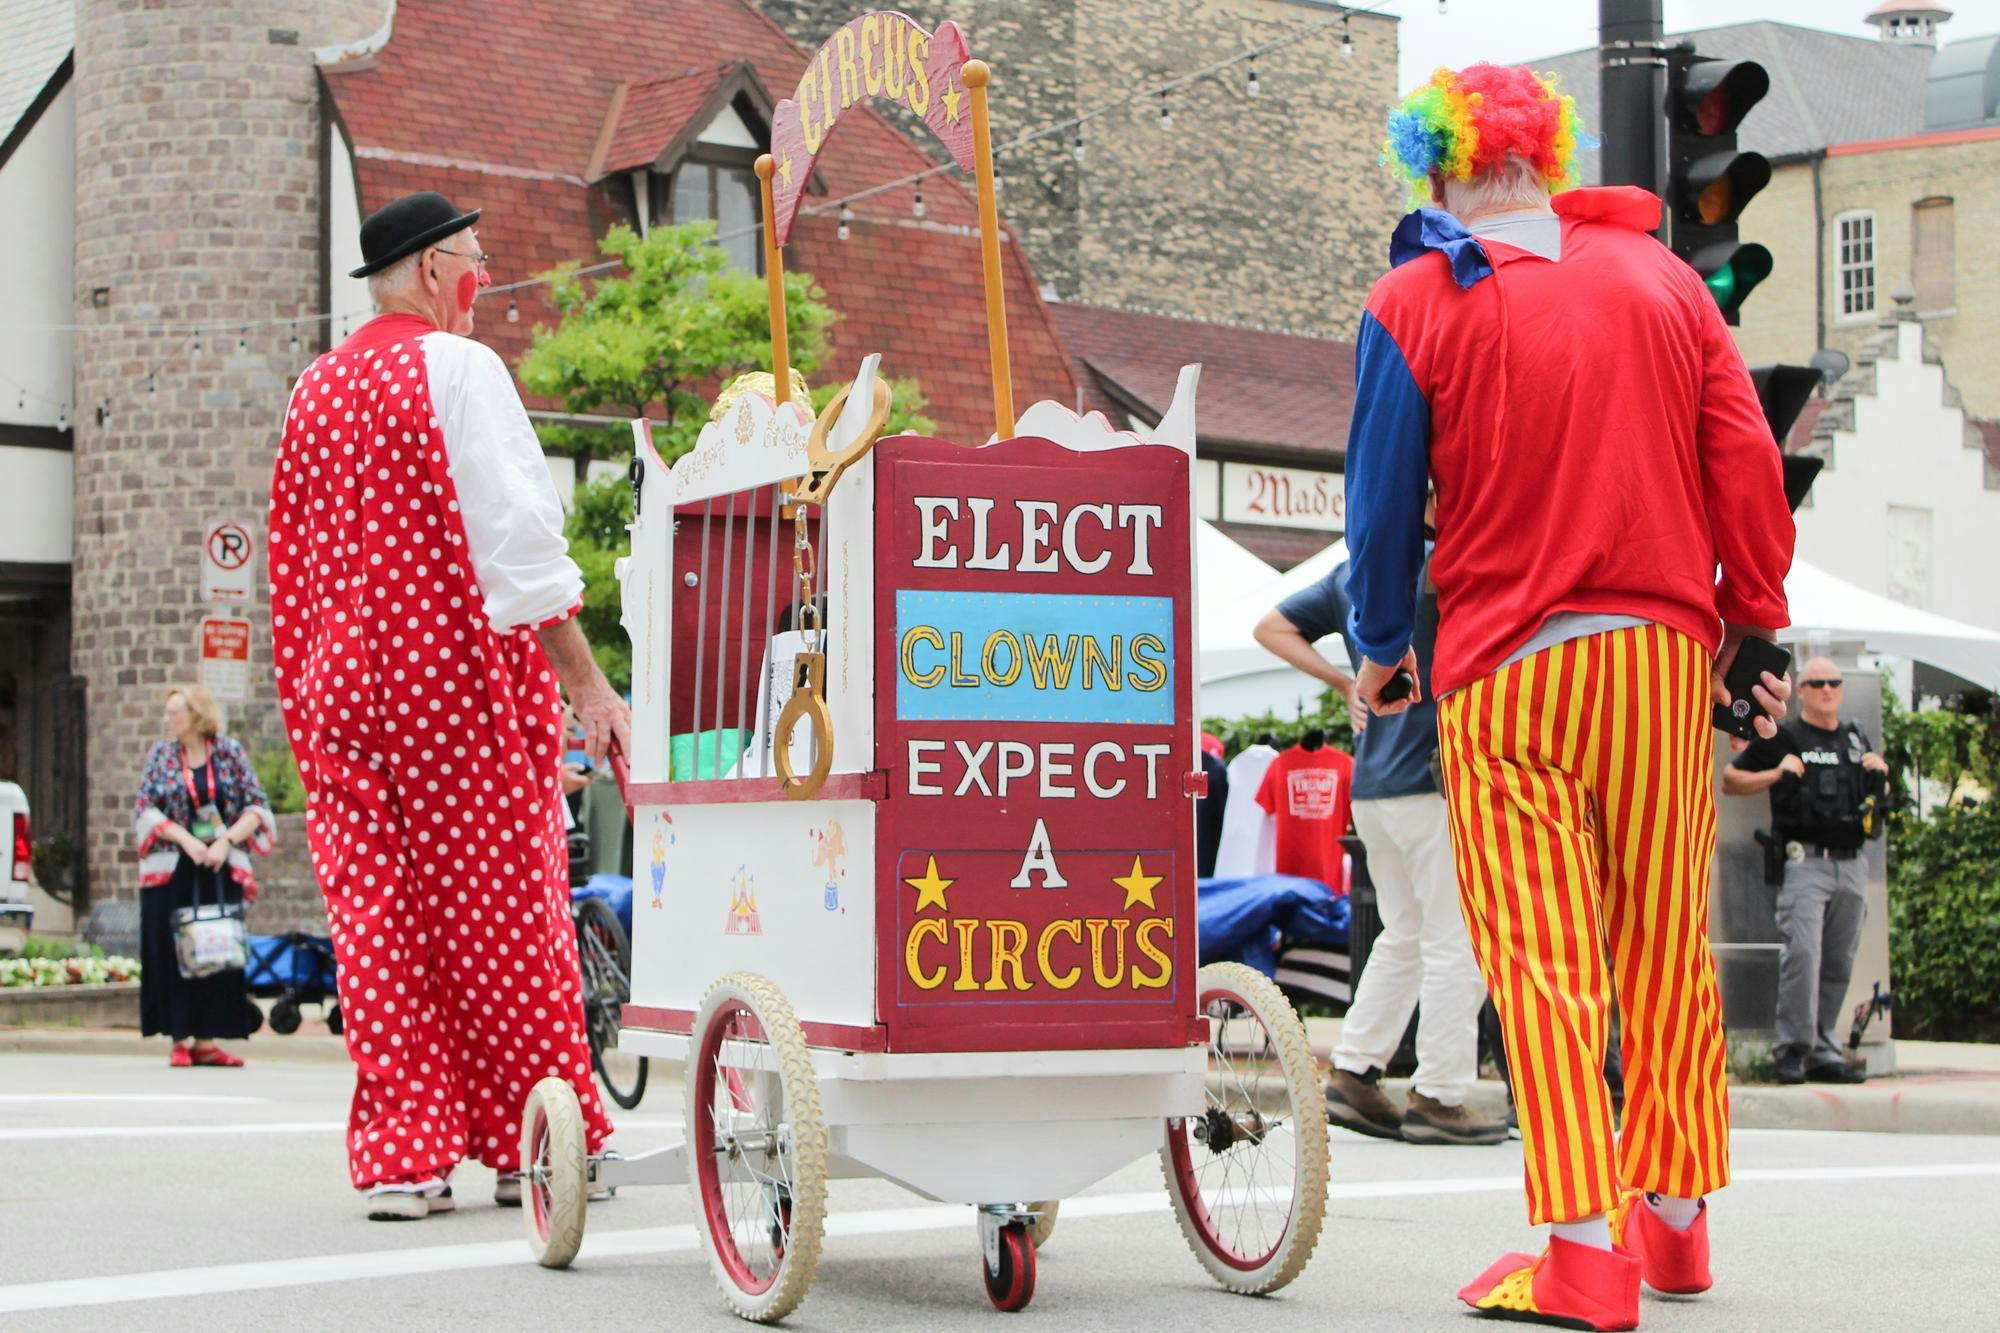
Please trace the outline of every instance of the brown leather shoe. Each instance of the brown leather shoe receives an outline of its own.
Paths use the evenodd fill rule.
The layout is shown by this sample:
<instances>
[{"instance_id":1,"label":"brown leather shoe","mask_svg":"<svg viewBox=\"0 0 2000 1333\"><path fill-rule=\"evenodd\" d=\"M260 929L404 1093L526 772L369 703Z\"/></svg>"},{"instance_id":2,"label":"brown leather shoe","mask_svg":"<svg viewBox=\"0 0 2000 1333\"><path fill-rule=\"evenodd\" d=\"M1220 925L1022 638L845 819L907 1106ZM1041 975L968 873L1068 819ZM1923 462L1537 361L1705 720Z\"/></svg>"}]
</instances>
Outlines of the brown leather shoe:
<instances>
[{"instance_id":1,"label":"brown leather shoe","mask_svg":"<svg viewBox=\"0 0 2000 1333\"><path fill-rule=\"evenodd\" d=\"M1403 1137L1403 1115L1373 1081L1334 1067L1324 1090L1329 1119L1338 1126L1372 1137L1395 1140Z\"/></svg>"},{"instance_id":2,"label":"brown leather shoe","mask_svg":"<svg viewBox=\"0 0 2000 1333\"><path fill-rule=\"evenodd\" d=\"M1484 1119L1475 1115L1462 1105L1447 1105L1412 1090L1400 1127L1400 1137L1413 1144L1487 1145L1503 1143L1508 1136L1505 1121Z\"/></svg>"}]
</instances>

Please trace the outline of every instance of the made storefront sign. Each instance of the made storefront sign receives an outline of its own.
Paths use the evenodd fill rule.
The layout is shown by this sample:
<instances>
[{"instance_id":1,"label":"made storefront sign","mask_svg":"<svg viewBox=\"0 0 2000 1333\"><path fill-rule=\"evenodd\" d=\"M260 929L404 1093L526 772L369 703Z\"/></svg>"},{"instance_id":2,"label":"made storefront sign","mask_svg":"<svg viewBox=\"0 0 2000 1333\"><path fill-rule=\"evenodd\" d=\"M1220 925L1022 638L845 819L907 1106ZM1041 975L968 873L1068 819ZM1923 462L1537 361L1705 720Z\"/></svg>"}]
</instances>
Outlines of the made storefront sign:
<instances>
[{"instance_id":1,"label":"made storefront sign","mask_svg":"<svg viewBox=\"0 0 2000 1333\"><path fill-rule=\"evenodd\" d=\"M877 745L889 788L878 836L878 998L897 1049L1039 1046L1143 1045L1182 1038L1194 965L1194 887L1187 777L1192 768L1187 457L1164 446L1082 455L1030 440L978 452L907 437L877 447Z\"/></svg>"},{"instance_id":2,"label":"made storefront sign","mask_svg":"<svg viewBox=\"0 0 2000 1333\"><path fill-rule=\"evenodd\" d=\"M209 689L218 701L228 703L246 703L248 696L251 625L249 621L235 618L205 617L200 621L200 683Z\"/></svg>"},{"instance_id":3,"label":"made storefront sign","mask_svg":"<svg viewBox=\"0 0 2000 1333\"><path fill-rule=\"evenodd\" d=\"M213 523L206 528L203 541L201 598L205 601L245 604L251 601L253 594L255 543L250 532L244 525L231 521Z\"/></svg>"},{"instance_id":4,"label":"made storefront sign","mask_svg":"<svg viewBox=\"0 0 2000 1333\"><path fill-rule=\"evenodd\" d=\"M1224 461L1221 467L1221 518L1227 522L1281 526L1321 530L1339 535L1345 528L1344 476L1340 473Z\"/></svg>"}]
</instances>

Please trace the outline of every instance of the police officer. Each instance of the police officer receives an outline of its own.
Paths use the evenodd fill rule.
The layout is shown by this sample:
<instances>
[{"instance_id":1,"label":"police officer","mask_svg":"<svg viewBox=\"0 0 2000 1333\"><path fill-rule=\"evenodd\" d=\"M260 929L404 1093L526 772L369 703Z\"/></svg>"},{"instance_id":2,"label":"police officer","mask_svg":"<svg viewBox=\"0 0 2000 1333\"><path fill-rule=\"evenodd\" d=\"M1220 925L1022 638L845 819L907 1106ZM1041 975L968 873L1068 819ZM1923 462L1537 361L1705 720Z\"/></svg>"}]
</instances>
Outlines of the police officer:
<instances>
[{"instance_id":1,"label":"police officer","mask_svg":"<svg viewBox=\"0 0 2000 1333\"><path fill-rule=\"evenodd\" d=\"M1858 725L1840 719L1845 679L1835 663L1822 657L1804 664L1799 683L1800 714L1781 723L1776 738L1756 741L1723 774L1724 793L1741 797L1769 791L1776 844L1783 851L1782 882L1775 907L1781 950L1777 1019L1777 1076L1780 1083L1859 1083L1866 1073L1843 1057L1834 1035L1866 914L1863 844L1878 828L1872 808L1884 789L1887 762L1870 748Z\"/></svg>"}]
</instances>

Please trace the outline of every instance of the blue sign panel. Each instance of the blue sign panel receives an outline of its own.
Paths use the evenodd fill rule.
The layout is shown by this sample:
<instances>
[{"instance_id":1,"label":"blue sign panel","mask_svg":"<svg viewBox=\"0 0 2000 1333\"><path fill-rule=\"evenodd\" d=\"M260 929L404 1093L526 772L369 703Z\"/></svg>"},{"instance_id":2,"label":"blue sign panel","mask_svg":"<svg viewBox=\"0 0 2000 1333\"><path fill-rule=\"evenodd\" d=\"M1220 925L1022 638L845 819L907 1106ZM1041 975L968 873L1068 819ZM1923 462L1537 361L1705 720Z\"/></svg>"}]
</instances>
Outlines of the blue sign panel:
<instances>
[{"instance_id":1,"label":"blue sign panel","mask_svg":"<svg viewBox=\"0 0 2000 1333\"><path fill-rule=\"evenodd\" d=\"M900 590L896 593L897 711L901 720L1167 724L1173 722L1173 606L1170 598L1023 593Z\"/></svg>"}]
</instances>

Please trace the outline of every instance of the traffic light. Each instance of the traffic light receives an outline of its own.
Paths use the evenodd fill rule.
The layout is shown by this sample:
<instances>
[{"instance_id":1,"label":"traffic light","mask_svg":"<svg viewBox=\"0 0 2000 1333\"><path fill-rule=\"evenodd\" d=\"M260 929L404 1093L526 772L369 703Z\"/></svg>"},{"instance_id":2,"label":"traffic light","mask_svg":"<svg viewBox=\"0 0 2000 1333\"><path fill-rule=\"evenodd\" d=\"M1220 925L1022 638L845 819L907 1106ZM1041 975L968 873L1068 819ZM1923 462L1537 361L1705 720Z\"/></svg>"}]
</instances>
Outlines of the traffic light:
<instances>
[{"instance_id":1,"label":"traffic light","mask_svg":"<svg viewBox=\"0 0 2000 1333\"><path fill-rule=\"evenodd\" d=\"M1785 492L1790 510L1796 511L1823 465L1822 458L1783 453L1784 441L1822 378L1821 372L1816 367L1788 365L1767 365L1752 368L1750 372L1764 415L1781 452Z\"/></svg>"},{"instance_id":2,"label":"traffic light","mask_svg":"<svg viewBox=\"0 0 2000 1333\"><path fill-rule=\"evenodd\" d=\"M1770 182L1770 164L1761 154L1737 151L1736 129L1750 110L1769 90L1769 75L1757 62L1710 60L1683 46L1668 52L1667 203L1669 245L1703 277L1729 324L1737 324L1740 303L1772 270L1772 256L1762 245L1739 243L1737 219L1748 202Z\"/></svg>"}]
</instances>

